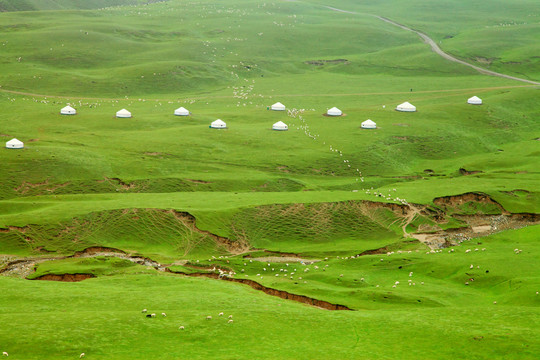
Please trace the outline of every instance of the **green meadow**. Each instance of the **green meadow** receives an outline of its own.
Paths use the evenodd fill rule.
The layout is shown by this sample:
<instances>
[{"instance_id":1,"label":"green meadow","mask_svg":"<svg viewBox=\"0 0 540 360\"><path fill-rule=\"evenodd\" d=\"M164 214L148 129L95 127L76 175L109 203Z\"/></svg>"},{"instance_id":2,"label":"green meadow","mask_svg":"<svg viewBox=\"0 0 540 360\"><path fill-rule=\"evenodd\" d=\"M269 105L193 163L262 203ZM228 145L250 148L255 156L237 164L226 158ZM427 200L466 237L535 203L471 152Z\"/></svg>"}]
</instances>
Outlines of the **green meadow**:
<instances>
[{"instance_id":1,"label":"green meadow","mask_svg":"<svg viewBox=\"0 0 540 360\"><path fill-rule=\"evenodd\" d=\"M539 44L540 6L533 0L472 2L463 0L362 2L345 0L322 3L310 1L164 1L108 0L68 1L0 0L0 141L23 140L24 149L0 149L0 349L16 359L71 359L84 353L87 359L441 359L536 359L540 356L538 239L540 234L540 123L539 86L481 73L438 56L415 34L375 18L380 15L429 35L446 53L486 69L540 82ZM92 276L81 282L38 281L40 277L66 276ZM416 106L417 112L399 112L394 109L406 100ZM334 105L344 112L339 118L324 115ZM76 108L77 115L59 115L66 104ZM344 306L351 310L327 310L320 302ZM275 122L285 121L289 131L272 131ZM182 106L190 110L190 116L174 116L174 110ZM215 119L226 121L227 129L209 128ZM466 100L475 95L483 99L483 105L469 105ZM361 129L362 121L375 120L377 129ZM129 109L132 118L115 118L120 109ZM287 111L269 110L276 101L285 104Z\"/></svg>"}]
</instances>

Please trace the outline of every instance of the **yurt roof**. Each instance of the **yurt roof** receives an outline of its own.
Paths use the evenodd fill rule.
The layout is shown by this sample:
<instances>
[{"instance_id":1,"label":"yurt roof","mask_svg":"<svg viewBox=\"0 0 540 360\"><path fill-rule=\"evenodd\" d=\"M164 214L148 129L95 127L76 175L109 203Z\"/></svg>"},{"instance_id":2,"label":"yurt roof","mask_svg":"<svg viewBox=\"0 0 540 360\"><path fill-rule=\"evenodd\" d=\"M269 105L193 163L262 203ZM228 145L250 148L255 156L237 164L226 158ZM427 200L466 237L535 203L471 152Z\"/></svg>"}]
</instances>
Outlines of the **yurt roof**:
<instances>
[{"instance_id":1,"label":"yurt roof","mask_svg":"<svg viewBox=\"0 0 540 360\"><path fill-rule=\"evenodd\" d=\"M362 125L371 125L376 126L376 123L370 119L365 120L363 123L362 121Z\"/></svg>"},{"instance_id":2,"label":"yurt roof","mask_svg":"<svg viewBox=\"0 0 540 360\"><path fill-rule=\"evenodd\" d=\"M282 103L278 102L272 105L274 108L274 106L279 107L283 107L284 105Z\"/></svg>"},{"instance_id":3,"label":"yurt roof","mask_svg":"<svg viewBox=\"0 0 540 360\"><path fill-rule=\"evenodd\" d=\"M480 102L483 100L479 98L480 97L474 96L470 98L469 97L468 101L479 102Z\"/></svg>"},{"instance_id":4,"label":"yurt roof","mask_svg":"<svg viewBox=\"0 0 540 360\"><path fill-rule=\"evenodd\" d=\"M214 121L210 124L213 125L226 125L226 123L220 119L218 119Z\"/></svg>"},{"instance_id":5,"label":"yurt roof","mask_svg":"<svg viewBox=\"0 0 540 360\"><path fill-rule=\"evenodd\" d=\"M179 107L179 108L174 111L176 112L190 112L185 108L183 107Z\"/></svg>"},{"instance_id":6,"label":"yurt roof","mask_svg":"<svg viewBox=\"0 0 540 360\"><path fill-rule=\"evenodd\" d=\"M120 115L131 115L131 111L130 113L129 111L125 109L122 109L120 110L115 114Z\"/></svg>"},{"instance_id":7,"label":"yurt roof","mask_svg":"<svg viewBox=\"0 0 540 360\"><path fill-rule=\"evenodd\" d=\"M6 145L23 145L23 142L15 138L12 139L6 142Z\"/></svg>"},{"instance_id":8,"label":"yurt roof","mask_svg":"<svg viewBox=\"0 0 540 360\"><path fill-rule=\"evenodd\" d=\"M68 105L61 109L61 111L74 111L76 110L72 107Z\"/></svg>"},{"instance_id":9,"label":"yurt roof","mask_svg":"<svg viewBox=\"0 0 540 360\"><path fill-rule=\"evenodd\" d=\"M333 107L327 111L328 113L333 112L340 112L341 114L341 110L340 109L336 107Z\"/></svg>"},{"instance_id":10,"label":"yurt roof","mask_svg":"<svg viewBox=\"0 0 540 360\"><path fill-rule=\"evenodd\" d=\"M283 122L281 121L279 121L275 123L272 125L275 127L287 127L287 125Z\"/></svg>"},{"instance_id":11,"label":"yurt roof","mask_svg":"<svg viewBox=\"0 0 540 360\"><path fill-rule=\"evenodd\" d=\"M398 106L398 107L403 108L415 108L415 106L408 102L405 102L399 105Z\"/></svg>"}]
</instances>

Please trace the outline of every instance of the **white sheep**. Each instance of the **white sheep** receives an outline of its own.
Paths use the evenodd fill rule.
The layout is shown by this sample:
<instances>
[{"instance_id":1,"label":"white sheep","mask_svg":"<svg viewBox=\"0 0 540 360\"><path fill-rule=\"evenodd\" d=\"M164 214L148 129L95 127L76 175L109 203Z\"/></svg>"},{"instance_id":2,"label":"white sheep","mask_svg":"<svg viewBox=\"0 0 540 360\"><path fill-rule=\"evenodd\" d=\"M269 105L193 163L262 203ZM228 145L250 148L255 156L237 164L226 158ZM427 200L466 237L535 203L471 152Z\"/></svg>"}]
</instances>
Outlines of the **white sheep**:
<instances>
[{"instance_id":1,"label":"white sheep","mask_svg":"<svg viewBox=\"0 0 540 360\"><path fill-rule=\"evenodd\" d=\"M164 317L168 316L165 314L167 313L165 313L160 314Z\"/></svg>"},{"instance_id":2,"label":"white sheep","mask_svg":"<svg viewBox=\"0 0 540 360\"><path fill-rule=\"evenodd\" d=\"M227 321L229 322L227 323L233 323L233 320L231 319Z\"/></svg>"},{"instance_id":3,"label":"white sheep","mask_svg":"<svg viewBox=\"0 0 540 360\"><path fill-rule=\"evenodd\" d=\"M212 316L207 316L206 318L207 320L211 320L212 318Z\"/></svg>"},{"instance_id":4,"label":"white sheep","mask_svg":"<svg viewBox=\"0 0 540 360\"><path fill-rule=\"evenodd\" d=\"M180 330L184 330L184 326L180 326L179 329Z\"/></svg>"},{"instance_id":5,"label":"white sheep","mask_svg":"<svg viewBox=\"0 0 540 360\"><path fill-rule=\"evenodd\" d=\"M157 315L154 313L152 313L151 316L153 318Z\"/></svg>"},{"instance_id":6,"label":"white sheep","mask_svg":"<svg viewBox=\"0 0 540 360\"><path fill-rule=\"evenodd\" d=\"M225 314L222 312L221 312L217 315L222 316Z\"/></svg>"},{"instance_id":7,"label":"white sheep","mask_svg":"<svg viewBox=\"0 0 540 360\"><path fill-rule=\"evenodd\" d=\"M147 313L147 309L143 309L142 312L143 313Z\"/></svg>"},{"instance_id":8,"label":"white sheep","mask_svg":"<svg viewBox=\"0 0 540 360\"><path fill-rule=\"evenodd\" d=\"M228 318L231 319L232 319L233 315L229 315Z\"/></svg>"},{"instance_id":9,"label":"white sheep","mask_svg":"<svg viewBox=\"0 0 540 360\"><path fill-rule=\"evenodd\" d=\"M7 357L9 354L7 352L3 352L2 355Z\"/></svg>"},{"instance_id":10,"label":"white sheep","mask_svg":"<svg viewBox=\"0 0 540 360\"><path fill-rule=\"evenodd\" d=\"M80 354L80 358L81 358L85 357L85 353L84 352Z\"/></svg>"}]
</instances>

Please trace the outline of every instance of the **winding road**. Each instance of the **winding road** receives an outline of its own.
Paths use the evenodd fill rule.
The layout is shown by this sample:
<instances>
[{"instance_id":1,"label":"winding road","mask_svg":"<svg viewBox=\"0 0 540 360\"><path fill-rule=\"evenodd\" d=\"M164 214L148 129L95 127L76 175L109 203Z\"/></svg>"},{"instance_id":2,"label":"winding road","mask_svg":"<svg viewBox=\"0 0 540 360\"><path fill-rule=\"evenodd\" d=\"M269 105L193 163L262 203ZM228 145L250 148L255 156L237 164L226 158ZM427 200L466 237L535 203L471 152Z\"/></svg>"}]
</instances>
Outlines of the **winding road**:
<instances>
[{"instance_id":1,"label":"winding road","mask_svg":"<svg viewBox=\"0 0 540 360\"><path fill-rule=\"evenodd\" d=\"M372 14L368 14L390 24L391 24L407 31L410 31L415 33L423 39L425 43L429 45L435 53L446 59L469 67L483 74L505 78L512 80L523 82L534 85L540 85L540 82L530 80L508 75L496 72L482 68L459 59L443 51L436 43L436 42L427 35L419 31L410 28L404 25L391 20L387 18ZM351 14L359 14L357 13L332 7L328 6L324 6L324 7L334 11L346 13Z\"/></svg>"}]
</instances>

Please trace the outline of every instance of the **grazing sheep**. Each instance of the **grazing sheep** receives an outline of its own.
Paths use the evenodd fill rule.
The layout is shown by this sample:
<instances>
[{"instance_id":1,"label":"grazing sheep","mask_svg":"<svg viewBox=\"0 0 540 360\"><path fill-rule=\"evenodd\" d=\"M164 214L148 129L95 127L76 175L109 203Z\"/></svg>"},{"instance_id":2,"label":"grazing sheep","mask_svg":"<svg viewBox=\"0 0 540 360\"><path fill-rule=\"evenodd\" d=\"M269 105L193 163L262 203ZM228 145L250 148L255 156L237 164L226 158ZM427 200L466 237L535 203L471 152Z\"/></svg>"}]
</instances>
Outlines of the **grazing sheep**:
<instances>
[{"instance_id":1,"label":"grazing sheep","mask_svg":"<svg viewBox=\"0 0 540 360\"><path fill-rule=\"evenodd\" d=\"M212 318L212 316L207 316L206 318L207 320L211 320Z\"/></svg>"},{"instance_id":2,"label":"grazing sheep","mask_svg":"<svg viewBox=\"0 0 540 360\"><path fill-rule=\"evenodd\" d=\"M154 313L152 313L151 316L153 318L155 318L156 314Z\"/></svg>"},{"instance_id":3,"label":"grazing sheep","mask_svg":"<svg viewBox=\"0 0 540 360\"><path fill-rule=\"evenodd\" d=\"M227 321L229 322L227 323L233 323L233 320L231 319Z\"/></svg>"},{"instance_id":4,"label":"grazing sheep","mask_svg":"<svg viewBox=\"0 0 540 360\"><path fill-rule=\"evenodd\" d=\"M180 330L184 330L184 326L180 326L179 329Z\"/></svg>"},{"instance_id":5,"label":"grazing sheep","mask_svg":"<svg viewBox=\"0 0 540 360\"><path fill-rule=\"evenodd\" d=\"M81 353L80 355L80 359L81 358L85 357L85 353Z\"/></svg>"},{"instance_id":6,"label":"grazing sheep","mask_svg":"<svg viewBox=\"0 0 540 360\"><path fill-rule=\"evenodd\" d=\"M7 352L3 352L2 355L7 357L8 355L8 353Z\"/></svg>"},{"instance_id":7,"label":"grazing sheep","mask_svg":"<svg viewBox=\"0 0 540 360\"><path fill-rule=\"evenodd\" d=\"M143 313L147 313L147 309L143 309L142 312Z\"/></svg>"},{"instance_id":8,"label":"grazing sheep","mask_svg":"<svg viewBox=\"0 0 540 360\"><path fill-rule=\"evenodd\" d=\"M232 319L233 315L229 315L228 318L231 319Z\"/></svg>"},{"instance_id":9,"label":"grazing sheep","mask_svg":"<svg viewBox=\"0 0 540 360\"><path fill-rule=\"evenodd\" d=\"M165 313L160 314L164 317L168 316L165 314L167 313Z\"/></svg>"},{"instance_id":10,"label":"grazing sheep","mask_svg":"<svg viewBox=\"0 0 540 360\"><path fill-rule=\"evenodd\" d=\"M222 316L225 314L222 312L221 312L217 315Z\"/></svg>"}]
</instances>

